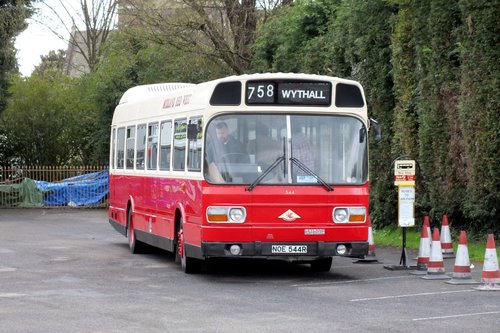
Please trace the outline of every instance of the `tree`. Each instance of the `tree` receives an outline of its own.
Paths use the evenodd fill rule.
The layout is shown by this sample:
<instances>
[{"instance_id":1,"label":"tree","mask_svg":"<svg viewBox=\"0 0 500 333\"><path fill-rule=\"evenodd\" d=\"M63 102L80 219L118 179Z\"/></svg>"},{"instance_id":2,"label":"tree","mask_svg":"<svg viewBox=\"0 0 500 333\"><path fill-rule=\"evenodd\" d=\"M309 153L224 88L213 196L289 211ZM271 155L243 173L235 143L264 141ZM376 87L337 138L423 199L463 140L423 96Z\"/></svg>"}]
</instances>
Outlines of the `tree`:
<instances>
[{"instance_id":1,"label":"tree","mask_svg":"<svg viewBox=\"0 0 500 333\"><path fill-rule=\"evenodd\" d=\"M255 54L252 64L252 68L257 71L287 71L331 74L331 70L327 60L330 56L325 49L327 41L326 35L329 23L334 20L339 1L319 0L314 2L301 0L295 2L293 6L281 8L259 29L257 39L253 46Z\"/></svg>"},{"instance_id":2,"label":"tree","mask_svg":"<svg viewBox=\"0 0 500 333\"><path fill-rule=\"evenodd\" d=\"M59 11L57 7L49 4L47 0L42 0L43 5L51 11L55 19L47 18L38 18L39 22L43 24L59 38L68 42L70 49L74 49L84 60L90 71L95 71L101 55L101 45L106 42L115 25L118 4L120 0L79 0L79 9L72 8L67 1L58 0L59 5L63 10ZM64 32L61 32L56 28L62 25Z\"/></svg>"},{"instance_id":3,"label":"tree","mask_svg":"<svg viewBox=\"0 0 500 333\"><path fill-rule=\"evenodd\" d=\"M7 93L9 78L9 74L17 70L17 64L15 55L14 40L13 38L26 27L25 20L32 13L31 2L30 0L0 0L0 115L7 104Z\"/></svg>"},{"instance_id":4,"label":"tree","mask_svg":"<svg viewBox=\"0 0 500 333\"><path fill-rule=\"evenodd\" d=\"M63 73L65 68L66 56L66 51L62 50L58 50L56 51L52 50L46 55L41 57L41 62L35 68L32 74L42 76L47 72L50 76L54 72Z\"/></svg>"},{"instance_id":5,"label":"tree","mask_svg":"<svg viewBox=\"0 0 500 333\"><path fill-rule=\"evenodd\" d=\"M500 236L500 167L500 119L499 115L500 105L500 98L498 94L500 90L500 27L497 20L500 15L500 6L498 1L483 1L459 0L461 18L463 23L458 35L459 57L461 64L459 72L460 78L459 115L465 143L465 150L461 152L466 164L466 169L462 171L466 181L466 195L461 199L463 213L472 223L472 229L493 232Z\"/></svg>"},{"instance_id":6,"label":"tree","mask_svg":"<svg viewBox=\"0 0 500 333\"><path fill-rule=\"evenodd\" d=\"M255 39L255 33L259 22L266 20L269 14L273 9L283 5L289 5L292 1L267 1L247 0L181 0L180 2L168 1L161 2L149 1L124 0L123 15L129 17L128 24L139 34L161 45L169 45L185 52L196 53L208 58L217 63L224 62L234 73L243 74L249 69L253 55L251 47Z\"/></svg>"},{"instance_id":7,"label":"tree","mask_svg":"<svg viewBox=\"0 0 500 333\"><path fill-rule=\"evenodd\" d=\"M225 66L216 66L200 56L186 53L170 46L161 45L117 31L109 40L103 51L102 59L94 72L86 74L78 79L76 88L79 93L77 97L78 105L86 105L86 112L96 115L97 119L92 126L83 130L80 136L84 139L83 154L85 162L102 164L107 163L109 156L109 149L110 127L113 113L123 94L126 90L136 85L166 82L184 82L197 83L229 75L230 73Z\"/></svg>"},{"instance_id":8,"label":"tree","mask_svg":"<svg viewBox=\"0 0 500 333\"><path fill-rule=\"evenodd\" d=\"M71 79L58 73L51 75L33 75L28 78L14 77L10 91L11 96L7 107L2 117L3 132L8 135L11 152L11 156L5 159L22 164L47 165L82 164L82 141L81 134L83 128L95 122L92 114L87 112L85 107L77 103L78 94Z\"/></svg>"}]
</instances>

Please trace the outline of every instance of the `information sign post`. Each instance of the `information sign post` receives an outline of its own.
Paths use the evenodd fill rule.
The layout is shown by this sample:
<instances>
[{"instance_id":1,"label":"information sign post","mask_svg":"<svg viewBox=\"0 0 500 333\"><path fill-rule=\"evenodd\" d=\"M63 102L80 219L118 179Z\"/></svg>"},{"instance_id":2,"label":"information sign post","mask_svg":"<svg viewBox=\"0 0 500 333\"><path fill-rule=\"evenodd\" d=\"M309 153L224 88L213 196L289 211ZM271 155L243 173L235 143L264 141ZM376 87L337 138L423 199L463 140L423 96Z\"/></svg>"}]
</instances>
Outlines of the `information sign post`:
<instances>
[{"instance_id":1,"label":"information sign post","mask_svg":"<svg viewBox=\"0 0 500 333\"><path fill-rule=\"evenodd\" d=\"M414 208L415 204L415 191L416 169L416 162L413 160L395 160L394 183L398 188L398 224L402 229L402 253L399 265L388 265L383 267L392 270L396 270L415 269L407 263L408 255L406 247L406 228L415 226Z\"/></svg>"}]
</instances>

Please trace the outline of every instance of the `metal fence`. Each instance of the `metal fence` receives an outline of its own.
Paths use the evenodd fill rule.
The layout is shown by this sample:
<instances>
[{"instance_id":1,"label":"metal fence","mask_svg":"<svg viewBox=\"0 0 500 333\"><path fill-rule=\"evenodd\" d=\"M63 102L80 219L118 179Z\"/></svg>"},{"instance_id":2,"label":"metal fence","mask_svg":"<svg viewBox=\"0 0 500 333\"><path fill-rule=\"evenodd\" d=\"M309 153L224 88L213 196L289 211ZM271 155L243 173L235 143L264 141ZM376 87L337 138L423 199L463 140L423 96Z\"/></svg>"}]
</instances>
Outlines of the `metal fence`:
<instances>
[{"instance_id":1,"label":"metal fence","mask_svg":"<svg viewBox=\"0 0 500 333\"><path fill-rule=\"evenodd\" d=\"M107 166L23 166L21 167L8 167L0 168L0 208L17 207L107 207L109 191L108 186L108 173Z\"/></svg>"}]
</instances>

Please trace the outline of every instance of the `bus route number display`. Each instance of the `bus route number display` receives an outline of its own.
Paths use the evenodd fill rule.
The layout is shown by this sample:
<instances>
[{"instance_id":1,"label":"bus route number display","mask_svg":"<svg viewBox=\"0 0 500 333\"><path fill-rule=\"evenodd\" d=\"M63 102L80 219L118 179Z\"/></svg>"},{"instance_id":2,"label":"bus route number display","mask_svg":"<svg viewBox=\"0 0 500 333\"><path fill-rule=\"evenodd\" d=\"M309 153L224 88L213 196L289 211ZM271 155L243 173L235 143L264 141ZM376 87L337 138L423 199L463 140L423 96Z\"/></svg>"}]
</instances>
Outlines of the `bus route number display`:
<instances>
[{"instance_id":1,"label":"bus route number display","mask_svg":"<svg viewBox=\"0 0 500 333\"><path fill-rule=\"evenodd\" d=\"M250 105L255 104L296 105L330 105L331 101L331 84L328 82L287 82L265 81L249 81L246 86L246 103Z\"/></svg>"}]
</instances>

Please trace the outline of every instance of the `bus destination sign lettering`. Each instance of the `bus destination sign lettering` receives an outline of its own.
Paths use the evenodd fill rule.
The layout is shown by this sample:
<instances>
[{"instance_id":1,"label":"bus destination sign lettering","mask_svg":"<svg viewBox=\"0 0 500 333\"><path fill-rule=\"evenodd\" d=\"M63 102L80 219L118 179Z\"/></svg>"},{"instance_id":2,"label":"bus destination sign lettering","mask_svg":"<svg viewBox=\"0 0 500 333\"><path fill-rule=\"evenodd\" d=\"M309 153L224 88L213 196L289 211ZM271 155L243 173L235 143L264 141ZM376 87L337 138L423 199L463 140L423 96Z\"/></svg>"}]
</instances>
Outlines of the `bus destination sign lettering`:
<instances>
[{"instance_id":1,"label":"bus destination sign lettering","mask_svg":"<svg viewBox=\"0 0 500 333\"><path fill-rule=\"evenodd\" d=\"M286 82L261 81L257 82L253 81L247 83L246 90L246 100L247 104L300 105L331 105L331 84L328 82Z\"/></svg>"}]
</instances>

